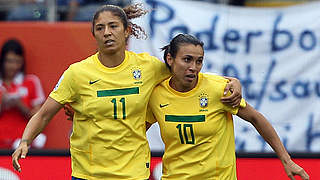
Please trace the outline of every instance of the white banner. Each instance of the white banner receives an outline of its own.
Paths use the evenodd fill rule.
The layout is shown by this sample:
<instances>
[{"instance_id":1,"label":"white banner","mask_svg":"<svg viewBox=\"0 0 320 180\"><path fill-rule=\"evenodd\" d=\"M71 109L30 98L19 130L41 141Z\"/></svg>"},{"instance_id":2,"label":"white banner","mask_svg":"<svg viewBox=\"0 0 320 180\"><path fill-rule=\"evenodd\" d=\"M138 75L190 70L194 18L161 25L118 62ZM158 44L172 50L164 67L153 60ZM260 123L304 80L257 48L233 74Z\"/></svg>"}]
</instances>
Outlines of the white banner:
<instances>
[{"instance_id":1,"label":"white banner","mask_svg":"<svg viewBox=\"0 0 320 180\"><path fill-rule=\"evenodd\" d=\"M250 104L267 117L278 133L286 148L291 152L320 152L320 93L320 3L311 3L283 8L253 8L218 5L204 2L173 0L168 1L162 0L157 1L147 0L145 5L153 10L149 14L134 23L142 25L149 35L148 40L130 40L129 49L138 52L147 52L162 59L162 53L159 48L167 45L170 39L179 33L189 33L195 35L205 43L205 64L203 68L203 72L212 72L224 75L238 77L243 85L243 96ZM256 131L252 125L238 118L235 118L236 146L238 152L268 152L272 150ZM152 131L148 133L152 150L163 150L163 145L157 143L156 137L150 136Z\"/></svg>"}]
</instances>

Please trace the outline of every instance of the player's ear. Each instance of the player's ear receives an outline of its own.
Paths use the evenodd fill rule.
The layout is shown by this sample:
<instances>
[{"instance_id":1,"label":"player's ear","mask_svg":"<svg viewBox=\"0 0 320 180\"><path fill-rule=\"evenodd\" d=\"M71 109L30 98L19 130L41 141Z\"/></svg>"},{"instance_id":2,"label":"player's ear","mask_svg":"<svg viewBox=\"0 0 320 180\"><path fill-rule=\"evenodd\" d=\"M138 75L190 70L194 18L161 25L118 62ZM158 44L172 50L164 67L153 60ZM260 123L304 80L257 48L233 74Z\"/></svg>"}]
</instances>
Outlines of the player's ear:
<instances>
[{"instance_id":1,"label":"player's ear","mask_svg":"<svg viewBox=\"0 0 320 180\"><path fill-rule=\"evenodd\" d=\"M166 57L168 65L171 67L172 67L173 62L174 58L172 57L170 53L168 53Z\"/></svg>"},{"instance_id":2,"label":"player's ear","mask_svg":"<svg viewBox=\"0 0 320 180\"><path fill-rule=\"evenodd\" d=\"M126 30L125 28L125 37L127 40L132 32L132 29L129 25Z\"/></svg>"}]
</instances>

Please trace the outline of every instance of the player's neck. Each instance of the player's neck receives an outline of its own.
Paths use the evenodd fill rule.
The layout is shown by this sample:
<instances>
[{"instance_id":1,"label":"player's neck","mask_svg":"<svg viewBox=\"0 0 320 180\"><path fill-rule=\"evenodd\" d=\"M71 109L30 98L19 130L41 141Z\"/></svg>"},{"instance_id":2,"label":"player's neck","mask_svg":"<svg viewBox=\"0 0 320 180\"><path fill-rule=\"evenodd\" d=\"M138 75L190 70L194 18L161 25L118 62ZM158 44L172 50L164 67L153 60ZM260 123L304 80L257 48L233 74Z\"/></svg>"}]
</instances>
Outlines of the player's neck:
<instances>
[{"instance_id":1,"label":"player's neck","mask_svg":"<svg viewBox=\"0 0 320 180\"><path fill-rule=\"evenodd\" d=\"M192 83L186 83L182 81L180 81L180 80L173 77L172 77L169 82L170 87L179 92L188 92L195 88L198 82L198 78Z\"/></svg>"},{"instance_id":2,"label":"player's neck","mask_svg":"<svg viewBox=\"0 0 320 180\"><path fill-rule=\"evenodd\" d=\"M99 51L98 56L98 58L101 63L105 66L110 68L118 66L124 61L125 57L125 51L118 51L118 52L111 54L100 53Z\"/></svg>"}]
</instances>

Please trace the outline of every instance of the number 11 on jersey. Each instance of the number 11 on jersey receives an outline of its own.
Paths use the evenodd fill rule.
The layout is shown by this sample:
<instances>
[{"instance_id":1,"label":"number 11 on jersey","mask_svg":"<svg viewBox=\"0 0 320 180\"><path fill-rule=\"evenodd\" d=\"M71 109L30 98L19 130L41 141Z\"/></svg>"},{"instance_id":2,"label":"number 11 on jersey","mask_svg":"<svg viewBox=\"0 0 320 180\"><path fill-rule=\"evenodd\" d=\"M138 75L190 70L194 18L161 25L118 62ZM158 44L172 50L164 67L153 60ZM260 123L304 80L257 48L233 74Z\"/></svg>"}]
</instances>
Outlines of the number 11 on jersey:
<instances>
[{"instance_id":1,"label":"number 11 on jersey","mask_svg":"<svg viewBox=\"0 0 320 180\"><path fill-rule=\"evenodd\" d=\"M118 113L117 100L118 99L114 98L109 102L113 103L113 110L114 108L113 115L114 119L118 119ZM119 101L122 105L122 118L123 120L126 119L126 106L125 99L123 96Z\"/></svg>"}]
</instances>

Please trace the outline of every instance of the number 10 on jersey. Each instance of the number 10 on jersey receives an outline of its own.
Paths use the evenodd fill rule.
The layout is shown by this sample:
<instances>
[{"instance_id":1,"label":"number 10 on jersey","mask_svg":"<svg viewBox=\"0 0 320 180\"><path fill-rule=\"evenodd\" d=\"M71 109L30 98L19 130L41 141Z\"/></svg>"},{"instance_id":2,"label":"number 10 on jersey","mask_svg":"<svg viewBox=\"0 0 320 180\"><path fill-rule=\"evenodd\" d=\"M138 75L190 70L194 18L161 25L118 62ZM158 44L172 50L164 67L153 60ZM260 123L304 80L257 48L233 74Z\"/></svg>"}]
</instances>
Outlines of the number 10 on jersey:
<instances>
[{"instance_id":1,"label":"number 10 on jersey","mask_svg":"<svg viewBox=\"0 0 320 180\"><path fill-rule=\"evenodd\" d=\"M175 127L178 129L178 132L181 144L195 144L195 139L193 129L193 125L191 124L179 124Z\"/></svg>"}]
</instances>

